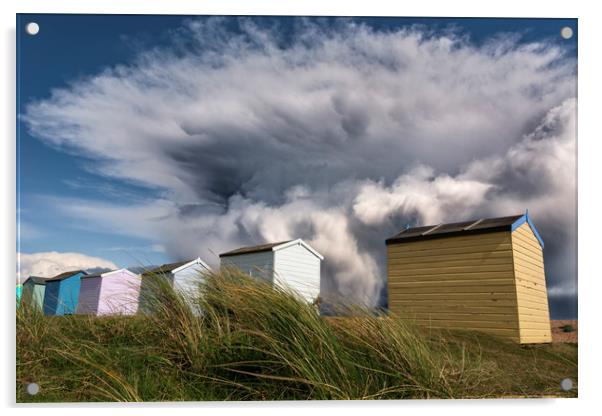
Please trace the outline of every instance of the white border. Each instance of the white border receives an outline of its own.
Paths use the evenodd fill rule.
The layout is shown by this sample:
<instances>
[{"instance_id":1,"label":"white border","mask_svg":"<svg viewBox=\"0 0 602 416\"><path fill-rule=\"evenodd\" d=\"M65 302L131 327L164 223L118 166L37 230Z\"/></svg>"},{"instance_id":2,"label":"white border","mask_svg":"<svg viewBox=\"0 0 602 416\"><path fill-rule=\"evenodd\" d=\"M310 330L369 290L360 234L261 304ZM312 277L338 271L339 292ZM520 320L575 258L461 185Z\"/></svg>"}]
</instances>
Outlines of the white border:
<instances>
[{"instance_id":1,"label":"white border","mask_svg":"<svg viewBox=\"0 0 602 416\"><path fill-rule=\"evenodd\" d=\"M6 407L14 407L14 310L15 226L15 13L120 13L143 14L240 14L404 16L489 17L578 17L579 21L579 250L580 299L579 400L489 400L455 401L360 402L212 403L189 404L185 403L132 405L127 408L132 413L148 415L165 413L165 407L177 407L184 413L213 412L252 415L270 413L305 414L312 412L362 414L372 410L382 413L419 412L471 415L485 412L489 415L529 412L544 412L548 415L588 413L590 406L595 409L600 381L600 297L602 293L598 263L601 230L600 225L600 154L599 101L602 96L599 77L602 72L600 62L601 16L596 9L596 2L555 1L535 2L512 0L492 2L462 0L448 1L394 2L382 0L360 1L340 1L306 0L302 2L255 0L147 0L143 1L103 0L70 1L65 0L6 0L0 3L3 26L2 80L4 84L1 115L4 128L2 156L2 226L3 234L0 264L4 267L4 314L5 336L2 345L2 401ZM89 414L105 414L107 410L93 405L80 404L70 406L52 405L49 409L13 408L8 413L80 414L83 406Z\"/></svg>"},{"instance_id":2,"label":"white border","mask_svg":"<svg viewBox=\"0 0 602 416\"><path fill-rule=\"evenodd\" d=\"M193 2L188 0L145 0L143 4L139 2L127 2L116 0L94 0L83 2L68 0L55 0L51 2L40 0L23 0L13 3L18 3L18 13L111 13L134 14L219 14L242 15L322 15L345 16L379 16L383 15L398 16L493 17L579 17L584 17L587 7L573 2L549 1L544 4L533 4L520 0L509 0L488 5L484 7L482 1L470 0L458 0L451 2L443 0L416 2L392 2L384 0L373 0L369 2L353 1L334 1L306 0L302 2L284 2L276 0L205 0Z\"/></svg>"}]
</instances>

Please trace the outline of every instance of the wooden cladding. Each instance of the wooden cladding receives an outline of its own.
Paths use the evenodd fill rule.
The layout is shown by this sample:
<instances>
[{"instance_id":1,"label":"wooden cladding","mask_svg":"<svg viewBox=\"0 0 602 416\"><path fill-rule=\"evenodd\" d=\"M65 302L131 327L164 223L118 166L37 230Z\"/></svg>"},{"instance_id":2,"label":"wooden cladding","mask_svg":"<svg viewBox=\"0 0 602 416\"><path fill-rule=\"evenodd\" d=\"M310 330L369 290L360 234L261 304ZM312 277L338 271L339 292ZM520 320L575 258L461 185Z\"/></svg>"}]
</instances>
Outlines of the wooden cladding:
<instances>
[{"instance_id":1,"label":"wooden cladding","mask_svg":"<svg viewBox=\"0 0 602 416\"><path fill-rule=\"evenodd\" d=\"M428 240L410 241L387 245L387 267L389 302L389 311L400 316L434 328L478 330L507 337L522 343L550 342L550 330L542 251L528 224L524 224L513 232L505 231L453 236Z\"/></svg>"},{"instance_id":2,"label":"wooden cladding","mask_svg":"<svg viewBox=\"0 0 602 416\"><path fill-rule=\"evenodd\" d=\"M549 316L549 311L545 278L542 248L526 222L512 233L512 241L514 256L514 263L516 282L517 301L519 306L518 312L521 343L540 343L551 342L551 330Z\"/></svg>"}]
</instances>

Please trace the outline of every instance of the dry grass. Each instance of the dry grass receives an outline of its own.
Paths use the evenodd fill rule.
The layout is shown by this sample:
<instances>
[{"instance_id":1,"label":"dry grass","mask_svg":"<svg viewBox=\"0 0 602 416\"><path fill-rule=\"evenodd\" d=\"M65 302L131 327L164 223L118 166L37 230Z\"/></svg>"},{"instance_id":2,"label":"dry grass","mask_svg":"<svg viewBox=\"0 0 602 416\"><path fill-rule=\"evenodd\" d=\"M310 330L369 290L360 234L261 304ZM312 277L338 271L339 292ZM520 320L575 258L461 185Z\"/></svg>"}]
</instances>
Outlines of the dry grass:
<instances>
[{"instance_id":1,"label":"dry grass","mask_svg":"<svg viewBox=\"0 0 602 416\"><path fill-rule=\"evenodd\" d=\"M476 333L426 331L394 316L374 316L358 307L347 311L353 318L327 319L319 316L314 306L306 304L294 294L230 270L206 276L198 292L183 298L159 278L152 278L151 290L145 293L145 314L131 317L88 317L82 316L44 317L36 310L24 306L17 313L17 400L21 402L42 401L135 401L246 400L460 398L534 396L575 396L577 391L561 392L559 385L561 378L570 377L577 383L577 345L557 344L533 347L523 347L499 338ZM41 390L37 396L27 396L24 386L30 382L39 383Z\"/></svg>"}]
</instances>

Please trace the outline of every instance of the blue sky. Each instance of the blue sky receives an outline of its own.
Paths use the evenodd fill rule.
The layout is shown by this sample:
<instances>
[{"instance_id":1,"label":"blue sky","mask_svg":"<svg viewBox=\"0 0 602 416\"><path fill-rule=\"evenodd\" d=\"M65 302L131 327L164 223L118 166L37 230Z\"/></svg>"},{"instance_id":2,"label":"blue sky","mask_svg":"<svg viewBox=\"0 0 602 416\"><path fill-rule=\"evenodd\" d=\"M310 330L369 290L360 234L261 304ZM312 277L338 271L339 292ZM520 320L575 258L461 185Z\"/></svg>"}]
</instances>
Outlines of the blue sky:
<instances>
[{"instance_id":1,"label":"blue sky","mask_svg":"<svg viewBox=\"0 0 602 416\"><path fill-rule=\"evenodd\" d=\"M51 251L74 251L107 258L123 267L140 262L156 264L168 260L165 255L145 248L152 245L147 241L103 231L92 232L67 226L69 219L40 208L43 203L36 198L42 195L85 196L96 199L110 199L121 192L143 198L152 190L133 186L123 181L108 180L89 173L85 165L93 162L81 155L75 155L55 149L41 142L29 134L22 121L18 120L18 154L19 206L22 224L27 224L19 242L19 251L28 252ZM41 29L39 36L30 36L18 30L18 112L22 112L23 107L29 100L47 98L53 88L65 87L75 79L98 72L106 67L127 62L135 56L142 45L155 45L166 37L166 32L180 26L184 16L116 16L94 15L21 14L17 16L17 27L22 28L30 21L38 22ZM122 251L119 247L129 248Z\"/></svg>"},{"instance_id":2,"label":"blue sky","mask_svg":"<svg viewBox=\"0 0 602 416\"><path fill-rule=\"evenodd\" d=\"M106 259L118 266L161 263L198 254L208 257L232 244L247 244L295 232L304 220L316 224L323 220L313 216L282 227L286 232L264 231L260 223L249 225L248 212L270 208L274 219L290 210L291 200L306 194L329 207L327 194L349 185L342 177L357 180L357 189L365 190L371 180L393 195L400 178L425 178L431 191L446 174L459 181L478 168L465 168L471 161L504 156L535 129L547 113L573 95L569 76L576 80L574 61L576 57L577 25L576 19L476 19L394 18L314 19L318 28L306 29L303 22L291 17L229 18L216 22L199 16L51 15L21 14L17 16L18 113L27 117L18 119L18 204L21 232L17 250L24 253L73 252ZM545 70L526 65L516 76L537 77L520 85L522 95L528 88L533 99L528 118L512 100L499 93L495 96L486 88L473 84L481 75L473 72L457 79L480 90L472 97L458 97L459 105L466 105L467 117L460 126L475 124L469 132L446 127L451 140L457 135L474 135L474 140L459 144L469 150L444 158L441 152L430 153L414 143L437 139L441 126L432 126L428 132L415 129L410 113L400 113L409 120L397 134L411 136L407 159L400 157L399 165L383 162L382 170L373 170L374 164L346 172L358 156L350 152L339 160L327 159L327 180L312 182L319 169L309 169L296 178L286 165L263 172L264 161L259 152L292 161L296 156L281 147L258 145L256 156L251 145L239 157L250 163L239 167L227 157L232 142L252 140L243 132L257 124L238 125L248 112L274 117L274 123L286 123L280 130L292 129L286 139L277 139L280 146L296 134L326 143L334 132L296 124L317 116L297 101L284 103L292 113L280 115L274 96L228 98L224 103L213 87L223 84L228 97L238 93L225 87L242 79L231 57L246 59L250 78L270 82L262 77L270 68L252 66L268 55L285 63L318 53L326 66L348 59L353 70L361 71L375 62L360 60L375 49L374 45L363 50L366 42L381 42L395 54L394 36L409 38L417 34L438 42L417 42L418 48L429 48L425 72L433 72L431 94L441 93L436 66L443 62L452 69L465 64L448 59L475 59L489 69L489 60L546 60ZM111 147L120 148L119 140L106 135L138 132L124 120L103 116L98 103L107 97L119 101L118 91L99 83L104 80L132 87L142 100L130 119L151 113L167 127L172 119L193 139L187 144L176 134L166 162L158 162L154 172L151 152L139 166L135 148L126 148L127 158L111 154ZM390 140L391 130L378 132L354 110L354 91L332 97L336 112L350 112L341 116L343 129L351 138L371 136L373 140ZM450 219L445 203L438 212L401 205L399 218L378 225L383 239L395 233L400 223ZM190 72L179 77L200 92L211 90L212 100L186 100L188 91L179 92L180 81L165 86L157 82L157 73L173 64ZM506 127L503 117L519 120L496 139L477 141L491 133L487 123L470 117L477 96L483 96L483 106L499 106L484 116ZM437 99L409 89L401 86L399 96L408 95L393 108L425 108L424 121L438 112ZM336 267L326 266L338 290L365 290L373 299L383 288L366 289L363 284L338 278ZM368 256L362 262L368 274L381 275L379 254L370 255L372 248L359 242L356 254ZM498 215L490 200L484 199L464 208L465 215ZM574 296L560 295L553 307L561 316L576 315ZM537 201L529 203L516 192L503 199L518 201L508 205L509 215L536 207ZM169 97L184 106L181 112L166 105L158 109L146 108L148 98ZM202 123L217 107L237 117ZM312 41L332 37L337 51L331 56L328 47L316 48ZM282 96L300 97L306 86L295 86L287 95L288 82L282 81ZM137 146L153 148L154 133L143 131ZM70 128L68 137L52 126L52 117L59 117ZM39 35L29 36L21 29L32 20L40 25ZM82 109L81 118L73 119L63 111L74 103ZM537 78L542 70L541 80L563 80L557 91L545 91L547 84ZM507 72L493 75L504 82L512 78L515 64L509 63ZM335 37L338 30L358 39L352 46ZM563 26L570 26L576 34L569 41L558 36ZM548 239L562 239L566 230L549 228ZM432 48L442 48L440 39L452 39L448 52L432 52ZM207 148L206 140L229 142L229 146ZM417 162L433 168L431 176L415 169ZM391 66L386 53L375 58L384 60L374 71ZM359 238L359 225L347 224L353 238ZM369 27L369 34L349 28L350 24ZM249 207L237 218L232 212L240 205ZM262 127L252 134L278 136ZM82 134L82 146L73 141L72 134ZM146 82L155 95L144 98ZM563 257L571 248L558 242ZM365 241L379 241L379 236L364 235ZM340 78L334 77L319 82L336 84ZM542 211L543 224L554 217ZM309 233L304 237L317 240L323 236ZM68 106L55 92L64 91ZM290 50L296 45L302 50L301 56ZM349 208L357 209L360 193ZM349 75L337 65L333 66L344 77ZM275 52L261 42L282 48ZM126 173L129 162L137 174ZM238 103L248 109L236 114ZM520 49L537 43L540 49ZM226 48L233 46L242 50L230 53ZM471 182L487 182L482 175ZM337 216L324 221L336 225ZM238 35L247 40L232 44ZM146 69L154 75L143 79ZM501 183L491 179L498 190Z\"/></svg>"}]
</instances>

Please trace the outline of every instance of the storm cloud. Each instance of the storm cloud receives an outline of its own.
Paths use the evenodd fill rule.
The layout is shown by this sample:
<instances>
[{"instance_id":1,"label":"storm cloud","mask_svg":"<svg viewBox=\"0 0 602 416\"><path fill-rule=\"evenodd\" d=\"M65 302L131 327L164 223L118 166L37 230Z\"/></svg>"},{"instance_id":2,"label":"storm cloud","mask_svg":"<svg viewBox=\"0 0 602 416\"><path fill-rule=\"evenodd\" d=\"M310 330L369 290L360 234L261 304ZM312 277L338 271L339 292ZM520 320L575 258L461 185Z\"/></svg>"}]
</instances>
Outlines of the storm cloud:
<instances>
[{"instance_id":1,"label":"storm cloud","mask_svg":"<svg viewBox=\"0 0 602 416\"><path fill-rule=\"evenodd\" d=\"M435 33L417 27L383 32L349 21L332 26L299 19L285 41L277 28L258 27L251 19L239 19L234 30L220 18L190 21L173 35L172 47L144 51L130 64L106 69L90 77L74 81L68 88L54 90L49 98L29 103L23 118L32 134L54 147L93 159L94 173L162 190L159 197L140 203L122 205L81 199L55 204L73 218L111 226L125 234L141 236L161 244L174 259L200 255L215 263L215 254L241 245L302 237L325 256L323 291L375 305L383 298L385 239L407 224L429 224L497 215L512 215L528 209L546 241L546 268L551 298L576 297L575 61L559 46L549 43L521 43L517 37L496 37L478 46L460 32Z\"/></svg>"}]
</instances>

